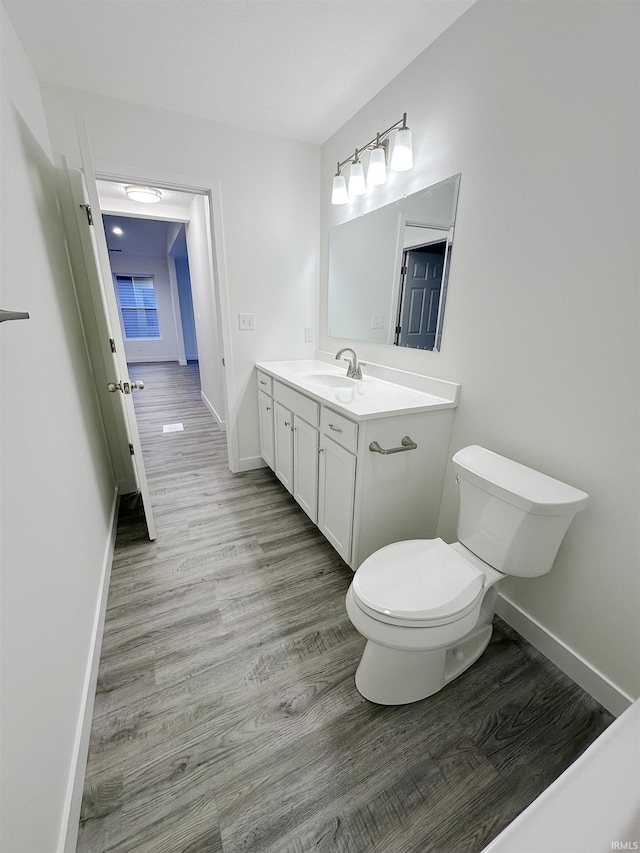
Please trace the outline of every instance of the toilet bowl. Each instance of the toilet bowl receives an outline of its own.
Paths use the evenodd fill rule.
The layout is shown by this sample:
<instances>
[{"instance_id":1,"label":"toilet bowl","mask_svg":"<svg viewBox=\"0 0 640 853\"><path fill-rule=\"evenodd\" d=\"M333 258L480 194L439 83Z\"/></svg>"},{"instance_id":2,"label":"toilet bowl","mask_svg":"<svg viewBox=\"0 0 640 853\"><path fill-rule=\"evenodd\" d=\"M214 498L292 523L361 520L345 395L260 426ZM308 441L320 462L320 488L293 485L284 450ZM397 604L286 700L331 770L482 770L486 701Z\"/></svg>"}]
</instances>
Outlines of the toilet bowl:
<instances>
[{"instance_id":1,"label":"toilet bowl","mask_svg":"<svg viewBox=\"0 0 640 853\"><path fill-rule=\"evenodd\" d=\"M498 582L507 575L534 577L549 571L572 517L588 503L588 494L476 445L459 451L452 459L461 489L458 528L459 541L450 545L440 539L400 541L384 547L367 558L357 570L346 597L346 610L355 628L368 640L355 676L357 690L370 701L387 705L404 704L424 699L441 689L475 662L490 642Z\"/></svg>"}]
</instances>

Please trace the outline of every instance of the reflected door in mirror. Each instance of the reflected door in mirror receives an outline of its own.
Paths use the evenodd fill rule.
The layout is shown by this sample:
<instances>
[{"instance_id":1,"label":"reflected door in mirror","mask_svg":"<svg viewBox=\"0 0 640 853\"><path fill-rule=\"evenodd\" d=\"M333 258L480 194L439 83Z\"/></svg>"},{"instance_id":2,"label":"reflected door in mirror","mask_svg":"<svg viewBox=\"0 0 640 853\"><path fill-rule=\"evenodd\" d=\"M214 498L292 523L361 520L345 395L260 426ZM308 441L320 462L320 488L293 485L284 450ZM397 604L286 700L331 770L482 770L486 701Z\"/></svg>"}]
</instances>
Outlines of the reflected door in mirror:
<instances>
[{"instance_id":1,"label":"reflected door in mirror","mask_svg":"<svg viewBox=\"0 0 640 853\"><path fill-rule=\"evenodd\" d=\"M396 345L413 348L432 350L435 345L446 248L446 240L436 244L409 250L404 253L402 290L400 299L399 322L396 332Z\"/></svg>"}]
</instances>

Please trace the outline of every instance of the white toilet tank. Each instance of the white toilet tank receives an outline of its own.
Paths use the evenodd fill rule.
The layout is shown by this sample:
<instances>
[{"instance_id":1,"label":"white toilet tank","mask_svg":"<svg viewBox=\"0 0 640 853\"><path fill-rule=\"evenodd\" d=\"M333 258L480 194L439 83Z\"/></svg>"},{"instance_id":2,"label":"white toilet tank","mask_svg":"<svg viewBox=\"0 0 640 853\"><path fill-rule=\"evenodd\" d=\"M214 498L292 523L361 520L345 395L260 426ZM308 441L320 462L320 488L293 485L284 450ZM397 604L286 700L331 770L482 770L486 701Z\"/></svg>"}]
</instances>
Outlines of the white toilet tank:
<instances>
[{"instance_id":1,"label":"white toilet tank","mask_svg":"<svg viewBox=\"0 0 640 853\"><path fill-rule=\"evenodd\" d=\"M584 492L525 466L478 446L469 446L457 452L452 458L460 488L460 501L457 540L482 560L504 574L523 577L532 577L546 574L551 569L559 547L575 514L587 505L590 496Z\"/></svg>"}]
</instances>

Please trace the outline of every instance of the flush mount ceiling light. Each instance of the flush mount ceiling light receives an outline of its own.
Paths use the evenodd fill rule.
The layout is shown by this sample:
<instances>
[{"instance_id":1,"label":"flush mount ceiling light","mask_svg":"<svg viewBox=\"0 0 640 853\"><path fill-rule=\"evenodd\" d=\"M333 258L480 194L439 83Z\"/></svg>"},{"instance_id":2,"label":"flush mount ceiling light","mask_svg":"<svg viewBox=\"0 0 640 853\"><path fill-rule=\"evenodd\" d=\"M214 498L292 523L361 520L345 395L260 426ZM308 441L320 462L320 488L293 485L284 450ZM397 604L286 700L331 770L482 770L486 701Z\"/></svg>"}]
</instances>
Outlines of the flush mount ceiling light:
<instances>
[{"instance_id":1,"label":"flush mount ceiling light","mask_svg":"<svg viewBox=\"0 0 640 853\"><path fill-rule=\"evenodd\" d=\"M161 201L162 195L161 191L155 188L147 186L126 186L125 191L127 195L131 200L144 203L156 203Z\"/></svg>"},{"instance_id":2,"label":"flush mount ceiling light","mask_svg":"<svg viewBox=\"0 0 640 853\"><path fill-rule=\"evenodd\" d=\"M355 197L366 192L367 186L373 186L385 183L387 178L387 160L390 137L395 130L395 135L389 168L395 171L404 171L412 168L413 162L411 132L406 123L407 115L405 112L402 118L382 133L378 133L375 138L360 148L355 150L355 154L337 164L337 171L333 180L332 204L343 204ZM366 182L360 155L365 151L370 151ZM342 170L347 164L350 164L348 189Z\"/></svg>"}]
</instances>

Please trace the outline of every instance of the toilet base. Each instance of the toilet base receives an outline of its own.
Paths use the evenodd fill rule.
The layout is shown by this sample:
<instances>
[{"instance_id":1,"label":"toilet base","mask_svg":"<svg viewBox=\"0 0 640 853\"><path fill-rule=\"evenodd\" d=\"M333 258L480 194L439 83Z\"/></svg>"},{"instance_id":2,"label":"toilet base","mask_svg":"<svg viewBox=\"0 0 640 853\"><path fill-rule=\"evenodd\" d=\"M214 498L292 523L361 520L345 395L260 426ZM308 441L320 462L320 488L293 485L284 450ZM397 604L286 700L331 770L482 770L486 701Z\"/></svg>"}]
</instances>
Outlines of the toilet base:
<instances>
[{"instance_id":1,"label":"toilet base","mask_svg":"<svg viewBox=\"0 0 640 853\"><path fill-rule=\"evenodd\" d=\"M355 675L355 682L358 692L366 699L377 704L388 705L402 705L422 700L434 694L462 673L478 659L489 643L492 633L492 624L477 627L452 648L446 647L424 651L409 651L396 649L368 640Z\"/></svg>"},{"instance_id":2,"label":"toilet base","mask_svg":"<svg viewBox=\"0 0 640 853\"><path fill-rule=\"evenodd\" d=\"M445 684L444 677L446 648L426 651L405 651L382 646L368 639L355 676L355 682L358 692L366 699L377 704L390 705L408 704L425 698L440 690Z\"/></svg>"}]
</instances>

